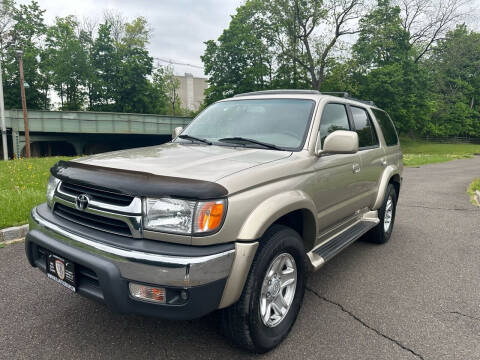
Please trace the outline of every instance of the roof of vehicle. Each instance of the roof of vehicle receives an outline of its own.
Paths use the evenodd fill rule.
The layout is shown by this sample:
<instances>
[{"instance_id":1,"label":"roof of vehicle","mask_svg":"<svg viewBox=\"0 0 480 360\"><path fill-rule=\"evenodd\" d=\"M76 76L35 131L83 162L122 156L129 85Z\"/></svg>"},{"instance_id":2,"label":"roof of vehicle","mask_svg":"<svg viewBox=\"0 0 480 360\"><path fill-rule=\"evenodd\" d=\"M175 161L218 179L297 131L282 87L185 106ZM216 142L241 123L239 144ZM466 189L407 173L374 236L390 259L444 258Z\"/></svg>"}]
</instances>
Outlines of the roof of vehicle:
<instances>
[{"instance_id":1,"label":"roof of vehicle","mask_svg":"<svg viewBox=\"0 0 480 360\"><path fill-rule=\"evenodd\" d=\"M287 95L292 96L307 95L308 97L315 96L313 97L327 96L331 96L343 98L347 100L358 102L363 104L372 106L376 107L373 101L361 100L350 96L348 92L322 92L315 90L293 89L279 89L275 90L265 90L245 93L234 95L234 98L249 97L280 95Z\"/></svg>"}]
</instances>

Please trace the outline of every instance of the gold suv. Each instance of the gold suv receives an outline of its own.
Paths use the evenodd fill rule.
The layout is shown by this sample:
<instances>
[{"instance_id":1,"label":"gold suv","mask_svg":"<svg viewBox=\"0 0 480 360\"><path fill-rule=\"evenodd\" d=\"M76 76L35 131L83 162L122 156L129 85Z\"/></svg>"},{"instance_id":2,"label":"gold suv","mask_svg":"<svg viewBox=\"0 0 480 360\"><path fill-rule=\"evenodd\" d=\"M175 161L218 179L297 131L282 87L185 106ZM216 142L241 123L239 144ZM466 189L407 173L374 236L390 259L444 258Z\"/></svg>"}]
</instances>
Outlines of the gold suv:
<instances>
[{"instance_id":1,"label":"gold suv","mask_svg":"<svg viewBox=\"0 0 480 360\"><path fill-rule=\"evenodd\" d=\"M176 128L172 142L158 146L113 152L57 163L52 169L47 191L47 202L33 209L26 241L26 254L30 264L46 273L49 278L77 293L105 303L113 310L176 319L192 319L220 309L223 331L235 344L255 352L266 352L280 343L287 335L295 321L305 292L306 271L319 269L327 261L363 235L376 243L386 243L391 236L402 177L402 155L396 130L388 115L372 103L307 90L277 90L242 94L213 104L197 116L186 129Z\"/></svg>"}]
</instances>

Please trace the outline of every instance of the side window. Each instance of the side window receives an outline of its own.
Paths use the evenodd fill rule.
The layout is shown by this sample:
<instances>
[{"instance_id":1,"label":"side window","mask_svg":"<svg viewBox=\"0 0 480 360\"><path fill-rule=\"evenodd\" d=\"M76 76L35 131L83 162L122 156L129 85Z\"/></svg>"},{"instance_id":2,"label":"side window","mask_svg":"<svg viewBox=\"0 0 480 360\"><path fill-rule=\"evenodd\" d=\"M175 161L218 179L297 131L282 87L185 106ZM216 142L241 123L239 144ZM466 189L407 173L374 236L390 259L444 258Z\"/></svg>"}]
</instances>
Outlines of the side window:
<instances>
[{"instance_id":1,"label":"side window","mask_svg":"<svg viewBox=\"0 0 480 360\"><path fill-rule=\"evenodd\" d=\"M354 125L359 139L359 148L375 146L379 145L378 139L376 134L375 129L369 116L366 110L358 107L351 106L350 108L352 113Z\"/></svg>"},{"instance_id":2,"label":"side window","mask_svg":"<svg viewBox=\"0 0 480 360\"><path fill-rule=\"evenodd\" d=\"M337 130L350 130L350 127L347 114L345 105L332 103L326 105L324 109L320 123L320 134L322 147L326 137L331 133Z\"/></svg>"},{"instance_id":3,"label":"side window","mask_svg":"<svg viewBox=\"0 0 480 360\"><path fill-rule=\"evenodd\" d=\"M398 144L398 137L394 126L392 122L387 113L378 109L371 109L383 133L387 146L393 146Z\"/></svg>"}]
</instances>

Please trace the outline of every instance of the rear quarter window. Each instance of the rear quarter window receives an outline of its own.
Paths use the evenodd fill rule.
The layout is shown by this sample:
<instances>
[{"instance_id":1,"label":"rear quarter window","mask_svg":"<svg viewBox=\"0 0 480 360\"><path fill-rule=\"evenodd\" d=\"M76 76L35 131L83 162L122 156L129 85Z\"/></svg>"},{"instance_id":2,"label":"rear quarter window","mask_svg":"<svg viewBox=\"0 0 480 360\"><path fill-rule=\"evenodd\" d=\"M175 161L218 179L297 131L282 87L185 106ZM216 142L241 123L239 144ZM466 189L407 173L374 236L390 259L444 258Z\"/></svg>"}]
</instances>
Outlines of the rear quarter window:
<instances>
[{"instance_id":1,"label":"rear quarter window","mask_svg":"<svg viewBox=\"0 0 480 360\"><path fill-rule=\"evenodd\" d=\"M385 139L387 146L393 146L398 144L398 138L396 130L390 118L387 113L381 110L377 109L371 109L381 129Z\"/></svg>"}]
</instances>

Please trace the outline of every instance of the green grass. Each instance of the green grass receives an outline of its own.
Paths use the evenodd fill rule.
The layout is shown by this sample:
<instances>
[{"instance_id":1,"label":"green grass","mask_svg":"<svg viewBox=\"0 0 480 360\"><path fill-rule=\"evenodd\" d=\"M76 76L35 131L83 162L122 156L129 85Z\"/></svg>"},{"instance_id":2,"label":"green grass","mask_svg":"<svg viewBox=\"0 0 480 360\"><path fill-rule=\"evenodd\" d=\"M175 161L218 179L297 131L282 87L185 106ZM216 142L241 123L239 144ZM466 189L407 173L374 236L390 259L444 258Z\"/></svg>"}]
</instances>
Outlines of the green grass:
<instances>
[{"instance_id":1,"label":"green grass","mask_svg":"<svg viewBox=\"0 0 480 360\"><path fill-rule=\"evenodd\" d=\"M474 179L467 189L467 193L471 196L471 200L472 204L477 205L479 204L475 201L474 196L476 191L480 191L480 178L476 178L478 179Z\"/></svg>"},{"instance_id":2,"label":"green grass","mask_svg":"<svg viewBox=\"0 0 480 360\"><path fill-rule=\"evenodd\" d=\"M46 201L46 185L48 180L50 167L61 159L69 159L64 157L53 157L49 158L42 158L22 159L7 161L0 161L0 229L27 223L30 210L36 205Z\"/></svg>"},{"instance_id":3,"label":"green grass","mask_svg":"<svg viewBox=\"0 0 480 360\"><path fill-rule=\"evenodd\" d=\"M469 158L473 157L475 153L480 153L480 145L470 144L450 144L430 143L422 141L414 140L407 138L403 138L401 141L402 150L404 155L404 166L418 166L431 163L439 163L457 159Z\"/></svg>"}]
</instances>

